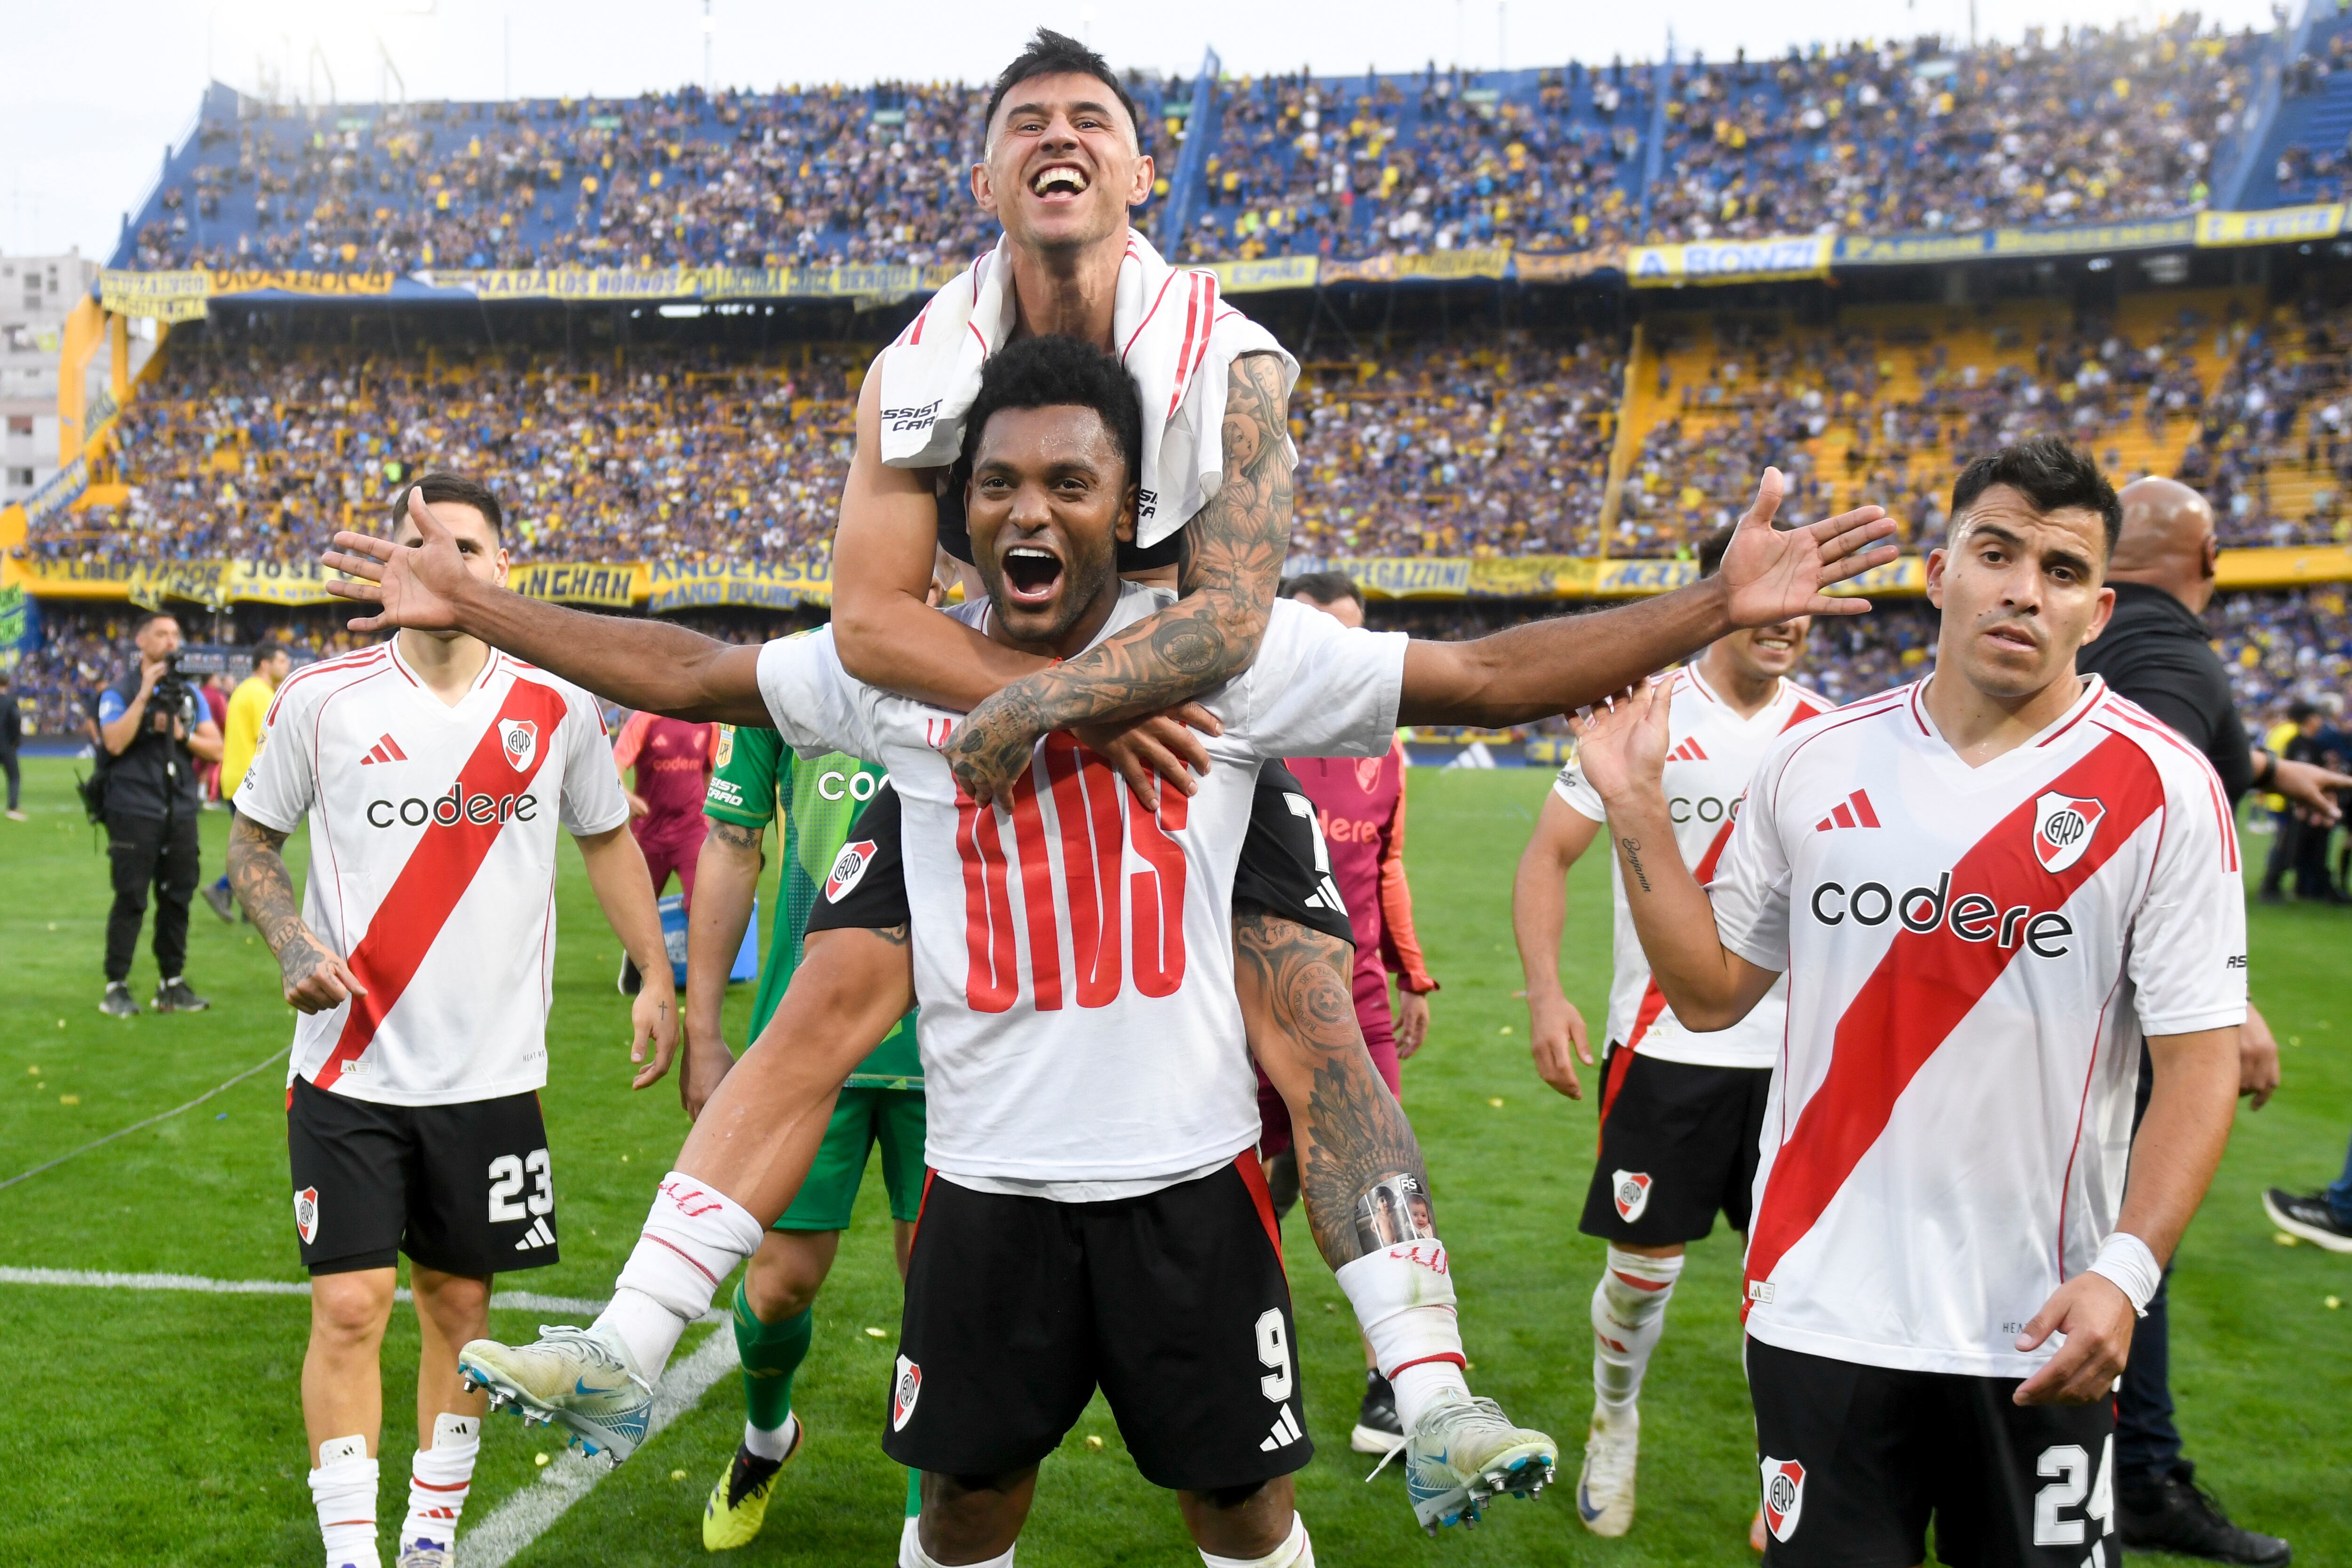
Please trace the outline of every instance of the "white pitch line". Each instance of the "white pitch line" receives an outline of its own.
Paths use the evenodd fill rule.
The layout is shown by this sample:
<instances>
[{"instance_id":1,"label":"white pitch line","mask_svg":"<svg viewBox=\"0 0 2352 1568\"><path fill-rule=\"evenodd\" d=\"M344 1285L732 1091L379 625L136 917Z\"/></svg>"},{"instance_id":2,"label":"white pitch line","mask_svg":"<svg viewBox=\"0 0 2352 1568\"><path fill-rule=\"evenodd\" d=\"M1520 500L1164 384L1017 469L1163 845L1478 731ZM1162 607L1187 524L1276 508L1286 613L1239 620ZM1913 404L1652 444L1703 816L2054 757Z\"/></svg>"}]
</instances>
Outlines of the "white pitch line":
<instances>
[{"instance_id":1,"label":"white pitch line","mask_svg":"<svg viewBox=\"0 0 2352 1568\"><path fill-rule=\"evenodd\" d=\"M591 1458L568 1448L528 1484L503 1501L475 1528L460 1532L457 1554L464 1568L501 1568L551 1527L568 1509L592 1490L614 1468L602 1457ZM675 1419L695 1405L710 1385L740 1365L733 1334L713 1331L689 1358L667 1370L656 1390L645 1439L647 1443Z\"/></svg>"},{"instance_id":2,"label":"white pitch line","mask_svg":"<svg viewBox=\"0 0 2352 1568\"><path fill-rule=\"evenodd\" d=\"M310 1281L258 1280L228 1280L171 1273L129 1273L0 1267L0 1284L142 1290L163 1290L235 1295L310 1295ZM593 1317L606 1303L595 1299L551 1296L528 1291L493 1291L489 1305L494 1310L510 1310ZM395 1300L404 1301L411 1298L405 1287L395 1291Z\"/></svg>"}]
</instances>

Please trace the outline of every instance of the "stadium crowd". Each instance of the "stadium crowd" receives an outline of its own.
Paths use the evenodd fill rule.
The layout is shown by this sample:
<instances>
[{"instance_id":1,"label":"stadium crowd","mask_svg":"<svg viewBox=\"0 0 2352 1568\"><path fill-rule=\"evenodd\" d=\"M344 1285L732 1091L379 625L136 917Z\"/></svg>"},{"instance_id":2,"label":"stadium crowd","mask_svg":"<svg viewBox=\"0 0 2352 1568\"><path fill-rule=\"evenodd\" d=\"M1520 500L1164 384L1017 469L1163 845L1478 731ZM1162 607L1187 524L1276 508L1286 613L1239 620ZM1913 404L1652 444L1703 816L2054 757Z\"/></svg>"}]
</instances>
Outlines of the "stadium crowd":
<instances>
[{"instance_id":1,"label":"stadium crowd","mask_svg":"<svg viewBox=\"0 0 2352 1568\"><path fill-rule=\"evenodd\" d=\"M2202 489L2213 501L2224 544L2264 545L2342 542L2352 536L2344 491L2352 482L2352 377L2347 377L2347 357L2352 354L2352 308L2308 299L2298 306L2280 306L2268 321L2254 323L2205 413L2200 432L2183 455L2180 477Z\"/></svg>"}]
</instances>

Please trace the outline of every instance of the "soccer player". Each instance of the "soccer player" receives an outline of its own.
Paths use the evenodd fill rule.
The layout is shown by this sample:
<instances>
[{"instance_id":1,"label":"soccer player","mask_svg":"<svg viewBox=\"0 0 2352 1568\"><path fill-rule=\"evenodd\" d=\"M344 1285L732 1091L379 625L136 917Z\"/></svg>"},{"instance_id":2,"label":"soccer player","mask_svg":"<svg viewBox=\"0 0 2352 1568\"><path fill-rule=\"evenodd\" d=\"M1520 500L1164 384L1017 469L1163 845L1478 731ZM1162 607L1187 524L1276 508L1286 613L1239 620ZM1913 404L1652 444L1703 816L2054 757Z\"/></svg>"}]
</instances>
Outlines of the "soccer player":
<instances>
[{"instance_id":1,"label":"soccer player","mask_svg":"<svg viewBox=\"0 0 2352 1568\"><path fill-rule=\"evenodd\" d=\"M697 1114L734 1063L719 1027L727 978L750 919L768 823L780 822L780 899L750 1021L751 1038L759 1039L778 1010L800 960L812 909L845 900L868 879L898 880L896 802L879 767L839 752L796 760L772 727L722 725L704 808L711 827L700 849L702 898L689 921L684 1085ZM743 1439L705 1504L703 1541L711 1552L745 1545L760 1532L777 1474L804 1442L805 1429L792 1405L793 1377L813 1342L814 1303L846 1228L871 1152L878 1145L894 1221L897 1262L903 1277L923 1185L925 1109L913 1015L908 1013L853 1070L840 1090L808 1176L790 1206L770 1225L734 1292L731 1313L744 1379L747 1417ZM883 923L902 928L904 915Z\"/></svg>"},{"instance_id":2,"label":"soccer player","mask_svg":"<svg viewBox=\"0 0 2352 1568\"><path fill-rule=\"evenodd\" d=\"M312 1327L301 1380L313 1491L328 1568L375 1568L381 1341L393 1306L398 1253L407 1253L422 1342L417 1391L417 1442L398 1554L402 1568L447 1568L478 1450L481 1400L463 1388L457 1350L486 1331L492 1275L558 1260L555 1189L537 1091L545 1084L558 825L573 834L604 915L648 974L633 1011L632 1060L656 1047L635 1086L658 1079L675 1048L675 1001L654 899L596 705L583 691L472 638L445 630L406 629L389 642L310 667L278 690L265 743L238 792L228 868L241 902L280 963L286 999L300 1012L289 1064L288 1119L295 1226L312 1284ZM507 570L498 500L472 480L430 473L399 493L436 506L448 531L440 537L469 581L501 584ZM298 907L280 848L306 817L312 829L308 892ZM419 542L413 523L395 536L404 547Z\"/></svg>"},{"instance_id":3,"label":"soccer player","mask_svg":"<svg viewBox=\"0 0 2352 1568\"><path fill-rule=\"evenodd\" d=\"M291 670L291 656L282 644L266 640L256 645L251 658L251 674L230 693L223 727L223 753L219 784L221 798L232 803L265 738L267 714L277 689ZM235 921L238 911L226 871L202 890L208 904L226 923Z\"/></svg>"},{"instance_id":4,"label":"soccer player","mask_svg":"<svg viewBox=\"0 0 2352 1568\"><path fill-rule=\"evenodd\" d=\"M1943 615L1933 674L1801 727L1767 752L1709 887L1674 852L1675 814L1660 781L1675 732L1666 686L1654 682L1579 727L1584 776L1605 805L1628 908L1659 993L1685 1029L1732 1027L1787 978L1787 1024L1771 1091L1745 1272L1747 1366L1758 1424L1768 1563L1904 1567L1922 1562L1931 1518L1943 1563L2072 1567L2116 1560L2112 1392L2145 1303L2208 1184L2230 1128L2246 995L2243 901L2234 828L2212 767L2171 731L2074 668L2076 650L2105 625L2115 596L2102 580L2122 519L2116 495L2087 458L2053 438L1979 458L1956 479L1948 542L1928 556L1928 595ZM2154 1066L2153 1091L2134 1139L2134 1089L2143 1037Z\"/></svg>"},{"instance_id":5,"label":"soccer player","mask_svg":"<svg viewBox=\"0 0 2352 1568\"><path fill-rule=\"evenodd\" d=\"M706 785L712 772L717 727L637 712L624 722L614 742L614 765L625 774L635 768L635 788L626 793L633 833L646 859L657 900L675 872L680 886L683 908L690 910L706 822L702 810ZM640 982L635 960L624 953L618 987L624 994L635 994Z\"/></svg>"},{"instance_id":6,"label":"soccer player","mask_svg":"<svg viewBox=\"0 0 2352 1568\"><path fill-rule=\"evenodd\" d=\"M1718 1210L1736 1232L1746 1233L1769 1083L1785 1013L1785 984L1777 985L1748 1017L1729 1029L1708 1033L1684 1028L1653 983L1612 862L1613 963L1600 1118L1600 1151L1579 1228L1608 1244L1607 1261L1591 1300L1595 1405L1576 1500L1580 1518L1596 1535L1622 1536L1633 1519L1639 1430L1638 1396L1689 1244L1709 1235ZM1757 763L1780 734L1835 706L1787 678L1803 656L1809 616L1724 637L1667 682L1671 747L1664 768L1676 849L1702 883L1712 876ZM1564 1095L1582 1097L1571 1051L1591 1063L1583 1021L1565 997L1559 976L1566 875L1597 837L1606 813L1578 763L1562 767L1520 861L1514 887L1513 924L1528 989L1531 1049L1539 1077ZM1727 528L1703 540L1697 556L1702 577L1716 572L1732 535Z\"/></svg>"},{"instance_id":7,"label":"soccer player","mask_svg":"<svg viewBox=\"0 0 2352 1568\"><path fill-rule=\"evenodd\" d=\"M1282 641L1213 700L1212 768L1193 795L1164 791L1157 810L1136 809L1101 759L1051 736L1005 799L982 807L957 784L941 749L959 721L848 678L824 633L751 651L651 624L593 641L574 636L572 612L482 590L453 564L427 514L423 552L345 533L329 560L357 572L343 595L380 605L373 624L466 625L547 653L636 707L737 721L765 713L799 750L845 749L887 763L901 797L934 1172L913 1254L887 1451L926 1471L922 1528L902 1562L1007 1562L1035 1469L1098 1381L1108 1390L1147 1477L1177 1489L1203 1554L1285 1565L1309 1560L1286 1479L1309 1455L1295 1408L1287 1302L1254 1155L1257 1120L1233 985L1229 890L1263 755L1384 751L1399 721L1509 722L1588 699L1616 671L1646 668L1745 621L1843 608L1818 589L1888 558L1876 508L1780 535L1767 526L1779 487L1773 474L1720 582L1597 617L1560 618L1472 644L1403 645L1290 605L1275 607ZM988 600L960 612L992 637L1048 655L1075 655L1160 606L1161 595L1116 581L1113 537L1133 529L1141 419L1132 384L1108 355L1067 339L1044 337L993 355L967 426L965 500ZM1550 1446L1467 1395L1449 1279L1420 1183L1397 1181L1360 1198L1352 1217L1369 1245L1338 1273L1412 1417L1407 1481L1426 1523L1458 1516L1483 1492L1526 1489L1538 1480ZM613 1304L594 1330L559 1331L534 1347L467 1346L466 1366L499 1391L624 1447L642 1430L646 1380L725 1272L757 1245L753 1215L681 1168L666 1184ZM1032 1353L1009 1363L1002 1349L1014 1332ZM1269 990L1319 1014L1328 1000Z\"/></svg>"},{"instance_id":8,"label":"soccer player","mask_svg":"<svg viewBox=\"0 0 2352 1568\"><path fill-rule=\"evenodd\" d=\"M1302 811L1311 812L1317 872L1330 887L1312 896L1345 910L1354 957L1351 991L1354 1014L1370 1056L1391 1096L1401 1099L1401 1062L1415 1053L1427 1037L1430 994L1439 987L1426 969L1412 924L1411 895L1403 867L1406 757L1402 743L1393 740L1383 757L1296 759L1285 769ZM1287 1106L1260 1068L1261 1148L1278 1219L1286 1218L1299 1192L1297 1159ZM1392 1387L1374 1362L1367 1342L1367 1377L1349 1445L1357 1452L1387 1456L1405 1440ZM1280 594L1358 628L1365 623L1362 594L1346 575L1333 571L1285 579ZM1397 974L1397 1000L1391 1011L1389 973Z\"/></svg>"}]
</instances>

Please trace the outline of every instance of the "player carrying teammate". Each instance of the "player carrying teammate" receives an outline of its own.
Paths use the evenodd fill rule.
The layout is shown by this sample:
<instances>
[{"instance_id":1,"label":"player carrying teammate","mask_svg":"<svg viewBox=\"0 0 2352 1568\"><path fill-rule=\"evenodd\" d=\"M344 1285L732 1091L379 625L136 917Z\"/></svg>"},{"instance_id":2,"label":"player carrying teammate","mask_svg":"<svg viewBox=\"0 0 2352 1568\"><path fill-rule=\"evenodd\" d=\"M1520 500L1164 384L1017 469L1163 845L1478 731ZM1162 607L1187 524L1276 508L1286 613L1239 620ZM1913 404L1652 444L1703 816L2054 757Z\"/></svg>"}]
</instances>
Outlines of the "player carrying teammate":
<instances>
[{"instance_id":1,"label":"player carrying teammate","mask_svg":"<svg viewBox=\"0 0 2352 1568\"><path fill-rule=\"evenodd\" d=\"M639 1088L666 1071L675 1042L675 1005L653 898L595 702L579 689L465 635L409 628L386 643L310 667L278 689L265 744L237 793L228 868L240 900L280 963L287 1000L299 1010L289 1075L289 1138L296 1229L312 1283L312 1326L301 1385L327 1568L375 1568L381 1341L393 1306L397 1253L407 1253L421 1337L416 1445L399 1568L447 1568L478 1450L481 1399L463 1389L457 1348L486 1331L492 1275L557 1262L555 1190L537 1092L545 1083L558 824L574 834L605 917L649 973L633 1013L632 1060L656 1047ZM394 516L413 495L435 504L470 579L502 584L507 565L497 499L474 482L434 473L401 491ZM308 891L298 908L280 846L307 817L312 830Z\"/></svg>"},{"instance_id":2,"label":"player carrying teammate","mask_svg":"<svg viewBox=\"0 0 2352 1568\"><path fill-rule=\"evenodd\" d=\"M1099 1380L1108 1389L1147 1476L1179 1489L1203 1551L1286 1564L1306 1556L1286 1480L1308 1453L1295 1408L1286 1295L1254 1184L1256 1118L1232 991L1229 890L1260 756L1385 749L1402 708L1409 721L1512 721L1587 699L1612 670L1649 667L1746 620L1829 607L1818 587L1885 560L1875 509L1780 535L1766 526L1778 487L1769 483L1723 582L1611 614L1541 623L1475 644L1403 645L1282 605L1259 662L1214 698L1213 767L1191 798L1170 791L1153 813L1138 812L1100 760L1051 738L1003 803L981 808L958 790L939 749L956 719L849 679L823 634L752 653L650 624L594 642L571 635L572 613L478 589L432 538L423 554L343 534L333 559L376 581L344 585L395 620L476 626L548 652L637 707L739 719L761 704L794 744L880 753L902 795L935 1179L913 1254L889 1451L926 1470L924 1526L906 1562L1002 1560L1025 1511L1035 1467ZM1112 528L1132 528L1139 415L1131 384L1107 355L1063 339L1035 339L994 356L969 427L967 505L990 602L962 614L1018 647L1072 655L1156 608L1159 595L1116 584ZM1407 1448L1408 1477L1431 1522L1465 1508L1475 1490L1529 1486L1545 1454L1464 1389L1450 1282L1414 1194L1391 1186L1358 1210L1374 1247L1339 1272L1402 1397L1423 1401ZM689 1310L745 1252L757 1223L732 1200L680 1173L667 1183L603 1327L520 1351L468 1346L467 1366L537 1406L597 1377L617 1400L667 1352ZM1013 1368L1001 1350L1015 1329L1037 1350ZM570 1425L596 1413L550 1404Z\"/></svg>"},{"instance_id":3,"label":"player carrying teammate","mask_svg":"<svg viewBox=\"0 0 2352 1568\"><path fill-rule=\"evenodd\" d=\"M1706 1034L1683 1027L1652 982L1612 861L1613 963L1600 1118L1600 1152L1579 1228L1608 1244L1607 1261L1591 1300L1595 1406L1576 1500L1580 1518L1599 1536L1622 1536L1633 1520L1639 1429L1637 1400L1688 1245L1708 1235L1719 1209L1736 1232L1747 1232L1766 1100L1785 1014L1785 982L1733 1028ZM1834 706L1786 678L1801 658L1811 617L1807 616L1723 637L1668 681L1670 737L1664 780L1676 848L1702 884L1712 877L1758 760L1780 734ZM1512 919L1527 984L1532 1049L1539 1077L1570 1099L1582 1096L1570 1050L1591 1064L1583 1021L1566 998L1558 977L1567 873L1598 834L1606 812L1577 763L1562 768L1518 867ZM1703 541L1697 555L1702 576L1715 573L1732 535L1727 528Z\"/></svg>"},{"instance_id":4,"label":"player carrying teammate","mask_svg":"<svg viewBox=\"0 0 2352 1568\"><path fill-rule=\"evenodd\" d=\"M745 1545L760 1532L777 1473L805 1440L804 1426L793 1409L793 1379L813 1343L814 1300L831 1268L872 1151L878 1145L896 1230L896 1257L903 1277L923 1186L925 1109L913 1015L908 1014L852 1072L839 1094L808 1177L746 1266L730 1310L744 1377L747 1419L743 1440L706 1503L702 1540L712 1552ZM821 902L839 903L874 873L881 820L865 821L887 806L889 850L896 859L896 808L880 768L839 752L796 760L772 727L723 727L704 810L712 826L701 849L703 898L690 921L686 1032L690 1108L698 1112L733 1064L719 1027L727 975L743 936L761 868L763 832L771 819L781 822L779 901L749 1027L756 1041L777 1012L800 958L812 909ZM865 812L881 786L883 805ZM908 1519L918 1501L910 1484Z\"/></svg>"},{"instance_id":5,"label":"player carrying teammate","mask_svg":"<svg viewBox=\"0 0 2352 1568\"><path fill-rule=\"evenodd\" d=\"M1659 781L1675 732L1664 685L1654 684L1580 726L1581 766L1606 806L1633 921L1664 1000L1688 1028L1731 1027L1787 977L1786 1043L1774 1078L1746 1270L1747 1363L1758 1424L1769 1563L1904 1567L1922 1562L1931 1517L1943 1563L2069 1567L2115 1562L2111 1390L2128 1353L2132 1325L2207 1187L2230 1127L2246 994L2243 900L2234 829L2210 764L2144 711L2074 672L2076 649L2103 627L2115 598L2101 579L2122 519L2116 495L2086 458L2048 438L2005 448L1969 465L1955 482L1948 543L1929 555L1928 595L1943 614L1937 660L1927 679L1839 710L1777 742L1759 767L1710 888L1674 853L1675 816ZM2155 1084L2136 1140L2132 1102L2143 1035Z\"/></svg>"}]
</instances>

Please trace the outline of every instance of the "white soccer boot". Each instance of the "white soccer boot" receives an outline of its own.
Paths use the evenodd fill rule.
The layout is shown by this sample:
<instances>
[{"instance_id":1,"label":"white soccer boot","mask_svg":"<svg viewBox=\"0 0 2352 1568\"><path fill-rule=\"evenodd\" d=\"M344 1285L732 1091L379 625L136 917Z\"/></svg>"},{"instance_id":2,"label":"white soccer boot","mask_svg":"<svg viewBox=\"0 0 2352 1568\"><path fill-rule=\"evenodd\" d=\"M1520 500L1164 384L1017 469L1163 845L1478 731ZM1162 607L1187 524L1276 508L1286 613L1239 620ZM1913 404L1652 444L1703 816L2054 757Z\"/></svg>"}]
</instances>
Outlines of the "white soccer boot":
<instances>
[{"instance_id":1,"label":"white soccer boot","mask_svg":"<svg viewBox=\"0 0 2352 1568\"><path fill-rule=\"evenodd\" d=\"M456 1560L453 1546L421 1538L413 1541L401 1542L395 1568L453 1568Z\"/></svg>"},{"instance_id":2,"label":"white soccer boot","mask_svg":"<svg viewBox=\"0 0 2352 1568\"><path fill-rule=\"evenodd\" d=\"M1505 1492L1532 1500L1553 1477L1558 1447L1546 1433L1512 1426L1492 1398L1457 1397L1437 1401L1424 1409L1396 1453L1403 1456L1408 1490L1417 1521L1433 1536L1441 1526L1457 1522L1475 1527L1487 1500Z\"/></svg>"},{"instance_id":3,"label":"white soccer boot","mask_svg":"<svg viewBox=\"0 0 2352 1568\"><path fill-rule=\"evenodd\" d=\"M1611 1418L1604 1406L1596 1404L1577 1490L1577 1510L1589 1531L1602 1537L1622 1537L1629 1531L1635 1512L1635 1484L1639 1440L1638 1407L1629 1405L1622 1417Z\"/></svg>"},{"instance_id":4,"label":"white soccer boot","mask_svg":"<svg viewBox=\"0 0 2352 1568\"><path fill-rule=\"evenodd\" d=\"M538 1342L513 1348L488 1340L470 1341L459 1352L459 1368L469 1388L487 1388L492 1410L512 1402L526 1422L561 1423L590 1456L604 1451L615 1465L627 1458L645 1438L653 1400L652 1384L637 1372L624 1344L593 1328L542 1325Z\"/></svg>"}]
</instances>

